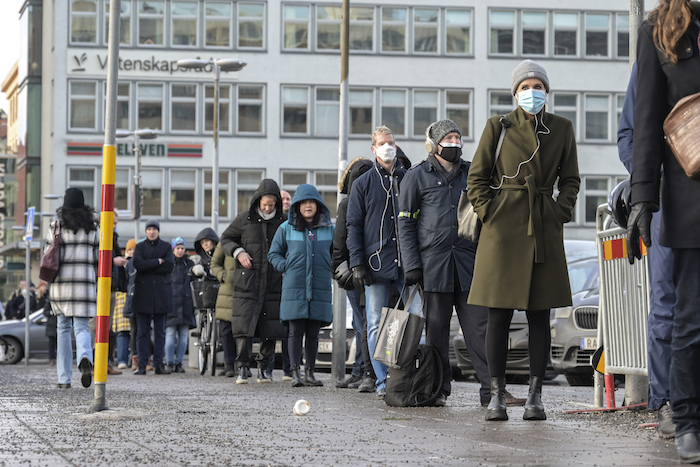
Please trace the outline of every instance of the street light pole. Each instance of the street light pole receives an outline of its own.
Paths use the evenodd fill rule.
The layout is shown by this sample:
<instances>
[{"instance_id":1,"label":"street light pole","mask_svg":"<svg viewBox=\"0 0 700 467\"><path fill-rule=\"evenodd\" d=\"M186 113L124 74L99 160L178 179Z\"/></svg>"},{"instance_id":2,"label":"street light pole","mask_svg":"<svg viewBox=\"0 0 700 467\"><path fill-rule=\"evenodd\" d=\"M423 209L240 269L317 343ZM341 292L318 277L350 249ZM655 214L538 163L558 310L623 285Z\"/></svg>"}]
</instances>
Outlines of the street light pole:
<instances>
[{"instance_id":1,"label":"street light pole","mask_svg":"<svg viewBox=\"0 0 700 467\"><path fill-rule=\"evenodd\" d=\"M212 166L212 175L211 226L214 231L218 231L219 175L219 84L221 71L238 71L247 65L247 62L239 59L224 59L212 60L190 59L184 59L177 62L177 67L185 69L203 69L210 65L214 72L214 98L213 121L213 130L214 150Z\"/></svg>"},{"instance_id":2,"label":"street light pole","mask_svg":"<svg viewBox=\"0 0 700 467\"><path fill-rule=\"evenodd\" d=\"M219 91L220 69L219 64L213 63L214 75L214 98L213 121L214 154L212 166L212 189L211 212L211 227L216 233L218 230L219 174Z\"/></svg>"}]
</instances>

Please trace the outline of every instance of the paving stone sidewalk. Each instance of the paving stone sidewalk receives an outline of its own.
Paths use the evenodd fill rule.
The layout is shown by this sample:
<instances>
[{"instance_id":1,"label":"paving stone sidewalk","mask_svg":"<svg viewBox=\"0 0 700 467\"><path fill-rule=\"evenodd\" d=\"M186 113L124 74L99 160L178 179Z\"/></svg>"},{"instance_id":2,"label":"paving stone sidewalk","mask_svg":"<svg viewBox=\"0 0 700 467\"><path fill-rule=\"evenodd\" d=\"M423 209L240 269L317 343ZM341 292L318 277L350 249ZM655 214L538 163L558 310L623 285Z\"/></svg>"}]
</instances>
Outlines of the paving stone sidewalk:
<instances>
[{"instance_id":1,"label":"paving stone sidewalk","mask_svg":"<svg viewBox=\"0 0 700 467\"><path fill-rule=\"evenodd\" d=\"M361 466L368 465L437 466L493 465L652 466L679 465L673 442L657 439L655 431L638 427L640 421L654 421L651 413L570 415L562 413L591 402L593 388L575 388L556 382L547 384L543 392L549 420L541 422L522 421L523 407L509 408L509 422L484 422L485 409L479 407L476 382L453 382L453 393L446 408L389 408L373 394L361 394L354 390L334 388L328 374L316 375L326 383L322 388L292 388L289 382L281 382L281 371L275 371L273 384L257 384L254 377L248 385L236 385L233 378L202 376L189 368L186 374L134 376L129 370L119 376L110 376L107 385L107 403L111 410L87 415L93 396L93 387L85 390L80 384L78 371L74 370L72 390L56 389L56 369L38 360L29 365L0 365L0 426L3 434L0 446L0 465L79 466L181 465L186 466L238 465L265 466ZM312 411L304 417L294 415L291 408L299 398L309 401ZM525 397L526 386L508 387L517 396Z\"/></svg>"}]
</instances>

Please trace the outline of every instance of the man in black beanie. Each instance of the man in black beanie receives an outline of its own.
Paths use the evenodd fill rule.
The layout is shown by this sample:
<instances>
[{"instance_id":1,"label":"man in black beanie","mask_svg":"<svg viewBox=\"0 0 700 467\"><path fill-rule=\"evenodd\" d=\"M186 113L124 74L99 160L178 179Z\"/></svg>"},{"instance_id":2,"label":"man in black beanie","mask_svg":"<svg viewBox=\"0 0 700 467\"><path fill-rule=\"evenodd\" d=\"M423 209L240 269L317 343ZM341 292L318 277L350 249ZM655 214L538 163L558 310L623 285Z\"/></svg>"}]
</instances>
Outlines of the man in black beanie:
<instances>
[{"instance_id":1,"label":"man in black beanie","mask_svg":"<svg viewBox=\"0 0 700 467\"><path fill-rule=\"evenodd\" d=\"M149 219L146 223L146 239L136 245L132 261L137 272L136 277L133 304L133 310L137 318L138 328L137 338L138 368L134 375L145 375L149 356L148 341L151 329L151 321L153 321L154 336L153 363L156 374L170 374L164 365L165 343L165 327L167 315L173 305L171 273L174 267L174 260L171 245L159 238L159 222L155 219Z\"/></svg>"}]
</instances>

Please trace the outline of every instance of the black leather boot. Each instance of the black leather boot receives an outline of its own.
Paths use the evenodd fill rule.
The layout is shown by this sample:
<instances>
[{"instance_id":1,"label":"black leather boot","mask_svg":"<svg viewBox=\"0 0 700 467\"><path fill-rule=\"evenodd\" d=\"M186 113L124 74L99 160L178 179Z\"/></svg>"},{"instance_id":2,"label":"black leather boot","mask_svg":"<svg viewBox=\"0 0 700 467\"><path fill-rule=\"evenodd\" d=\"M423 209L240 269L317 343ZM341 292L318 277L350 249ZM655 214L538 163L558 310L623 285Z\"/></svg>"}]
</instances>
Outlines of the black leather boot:
<instances>
[{"instance_id":1,"label":"black leather boot","mask_svg":"<svg viewBox=\"0 0 700 467\"><path fill-rule=\"evenodd\" d=\"M505 377L491 377L491 398L487 410L485 419L488 421L501 421L508 420L508 416L506 411L505 388Z\"/></svg>"},{"instance_id":2,"label":"black leather boot","mask_svg":"<svg viewBox=\"0 0 700 467\"><path fill-rule=\"evenodd\" d=\"M323 382L316 379L314 375L314 367L308 367L308 365L305 369L304 385L309 386L313 386L318 387L323 386Z\"/></svg>"},{"instance_id":3,"label":"black leather boot","mask_svg":"<svg viewBox=\"0 0 700 467\"><path fill-rule=\"evenodd\" d=\"M292 368L292 387L298 387L305 386L300 373L300 369L298 365L294 365Z\"/></svg>"},{"instance_id":4,"label":"black leather boot","mask_svg":"<svg viewBox=\"0 0 700 467\"><path fill-rule=\"evenodd\" d=\"M527 400L525 404L525 409L523 417L524 420L546 420L546 416L541 399L541 394L543 378L539 376L530 376L529 389Z\"/></svg>"}]
</instances>

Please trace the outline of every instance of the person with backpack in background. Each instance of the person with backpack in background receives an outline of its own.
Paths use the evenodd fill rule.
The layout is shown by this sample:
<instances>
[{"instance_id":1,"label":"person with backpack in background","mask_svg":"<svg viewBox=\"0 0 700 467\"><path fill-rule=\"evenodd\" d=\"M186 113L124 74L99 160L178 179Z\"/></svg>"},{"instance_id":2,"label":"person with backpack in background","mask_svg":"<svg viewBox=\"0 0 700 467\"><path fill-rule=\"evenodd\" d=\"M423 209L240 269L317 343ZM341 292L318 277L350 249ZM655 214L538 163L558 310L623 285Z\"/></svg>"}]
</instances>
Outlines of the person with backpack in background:
<instances>
[{"instance_id":1,"label":"person with backpack in background","mask_svg":"<svg viewBox=\"0 0 700 467\"><path fill-rule=\"evenodd\" d=\"M186 245L183 237L176 237L171 241L174 258L174 265L171 275L173 298L173 305L167 314L165 340L165 357L167 364L166 369L172 373L186 373L182 363L187 346L189 330L196 328L196 323L190 283L192 277L188 274L195 263L186 256Z\"/></svg>"}]
</instances>

